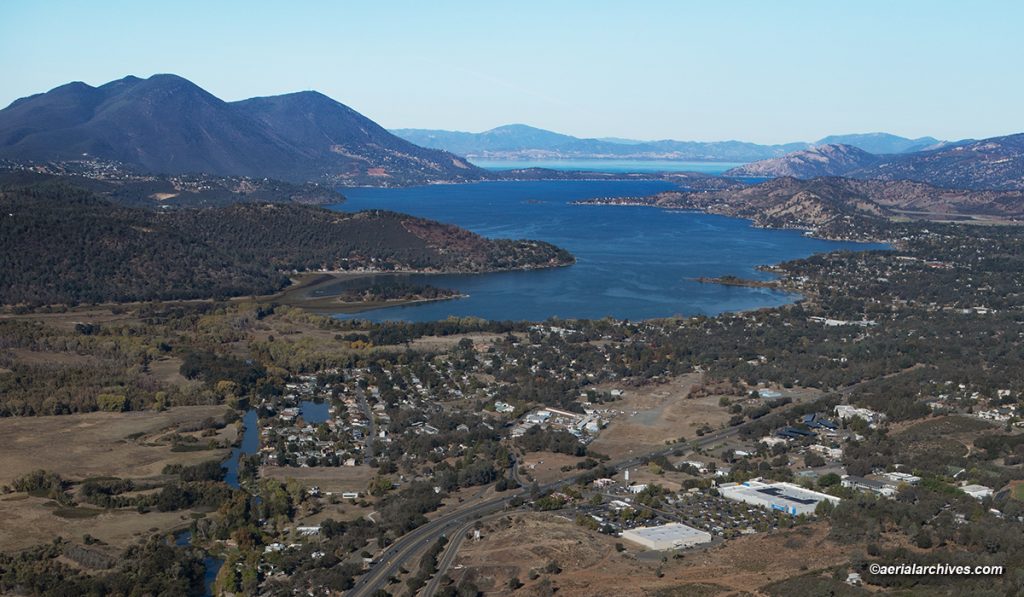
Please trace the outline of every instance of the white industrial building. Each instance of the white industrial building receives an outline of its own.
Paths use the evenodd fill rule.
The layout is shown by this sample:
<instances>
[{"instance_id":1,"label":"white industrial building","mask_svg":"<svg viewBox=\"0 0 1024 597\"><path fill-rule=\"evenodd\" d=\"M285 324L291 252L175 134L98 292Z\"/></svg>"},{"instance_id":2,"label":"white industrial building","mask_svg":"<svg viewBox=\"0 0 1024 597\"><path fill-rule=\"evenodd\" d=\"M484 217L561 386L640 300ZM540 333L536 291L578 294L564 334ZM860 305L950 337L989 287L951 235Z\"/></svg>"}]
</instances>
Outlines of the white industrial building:
<instances>
[{"instance_id":1,"label":"white industrial building","mask_svg":"<svg viewBox=\"0 0 1024 597\"><path fill-rule=\"evenodd\" d=\"M653 527L639 527L622 531L622 538L651 550L665 550L685 548L700 544L712 542L712 534L680 523L670 523Z\"/></svg>"},{"instance_id":2,"label":"white industrial building","mask_svg":"<svg viewBox=\"0 0 1024 597\"><path fill-rule=\"evenodd\" d=\"M721 495L726 498L774 510L782 511L795 516L802 514L813 514L818 504L823 501L829 501L837 505L841 500L837 497L803 488L795 484L782 482L774 483L766 483L756 480L752 480L741 484L726 484L719 488Z\"/></svg>"},{"instance_id":3,"label":"white industrial building","mask_svg":"<svg viewBox=\"0 0 1024 597\"><path fill-rule=\"evenodd\" d=\"M885 415L865 408L858 408L853 406L840 404L835 407L835 411L836 415L839 419L846 420L854 417L858 417L873 425L885 419Z\"/></svg>"},{"instance_id":4,"label":"white industrial building","mask_svg":"<svg viewBox=\"0 0 1024 597\"><path fill-rule=\"evenodd\" d=\"M994 493L993 489L985 486L974 484L969 485L965 485L960 488L963 492L980 501L987 497L991 497Z\"/></svg>"}]
</instances>

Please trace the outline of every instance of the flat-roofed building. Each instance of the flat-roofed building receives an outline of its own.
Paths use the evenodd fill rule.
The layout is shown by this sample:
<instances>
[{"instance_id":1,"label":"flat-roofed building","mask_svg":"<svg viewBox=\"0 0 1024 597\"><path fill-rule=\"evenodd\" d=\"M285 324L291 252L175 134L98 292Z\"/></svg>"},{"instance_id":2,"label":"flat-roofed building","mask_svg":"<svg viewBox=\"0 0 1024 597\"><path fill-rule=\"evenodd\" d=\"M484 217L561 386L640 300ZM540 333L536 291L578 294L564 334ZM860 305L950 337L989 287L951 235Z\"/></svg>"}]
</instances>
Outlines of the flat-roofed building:
<instances>
[{"instance_id":1,"label":"flat-roofed building","mask_svg":"<svg viewBox=\"0 0 1024 597\"><path fill-rule=\"evenodd\" d=\"M652 550L664 550L679 549L710 542L713 538L710 533L679 523L671 523L663 525L650 527L639 527L623 531L622 538Z\"/></svg>"},{"instance_id":2,"label":"flat-roofed building","mask_svg":"<svg viewBox=\"0 0 1024 597\"><path fill-rule=\"evenodd\" d=\"M994 492L993 489L985 486L974 484L966 485L959 489L965 493L978 500L980 500L992 496Z\"/></svg>"},{"instance_id":3,"label":"flat-roofed building","mask_svg":"<svg viewBox=\"0 0 1024 597\"><path fill-rule=\"evenodd\" d=\"M774 510L782 511L795 516L802 514L813 514L819 503L823 501L828 501L837 505L841 500L837 497L811 490L789 483L782 482L776 483L765 483L757 480L753 480L738 484L729 484L721 486L719 490L722 496L731 499Z\"/></svg>"},{"instance_id":4,"label":"flat-roofed building","mask_svg":"<svg viewBox=\"0 0 1024 597\"><path fill-rule=\"evenodd\" d=\"M894 496L897 492L897 486L883 481L848 475L842 478L841 485L844 487L858 490L871 492L888 497Z\"/></svg>"},{"instance_id":5,"label":"flat-roofed building","mask_svg":"<svg viewBox=\"0 0 1024 597\"><path fill-rule=\"evenodd\" d=\"M905 483L911 485L916 485L921 481L920 477L911 474L900 472L887 472L880 475L880 476L885 478L894 483Z\"/></svg>"}]
</instances>

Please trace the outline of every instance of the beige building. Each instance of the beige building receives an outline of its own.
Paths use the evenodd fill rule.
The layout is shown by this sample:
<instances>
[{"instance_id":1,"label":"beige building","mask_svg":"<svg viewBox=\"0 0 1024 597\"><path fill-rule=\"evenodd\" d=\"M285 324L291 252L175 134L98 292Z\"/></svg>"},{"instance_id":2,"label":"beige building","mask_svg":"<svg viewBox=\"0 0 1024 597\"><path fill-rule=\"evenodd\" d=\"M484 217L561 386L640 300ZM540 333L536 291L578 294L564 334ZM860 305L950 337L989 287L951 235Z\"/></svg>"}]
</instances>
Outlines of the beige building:
<instances>
[{"instance_id":1,"label":"beige building","mask_svg":"<svg viewBox=\"0 0 1024 597\"><path fill-rule=\"evenodd\" d=\"M670 523L653 527L639 527L623 531L622 538L626 540L652 550L667 550L684 548L712 541L712 534L680 523Z\"/></svg>"}]
</instances>

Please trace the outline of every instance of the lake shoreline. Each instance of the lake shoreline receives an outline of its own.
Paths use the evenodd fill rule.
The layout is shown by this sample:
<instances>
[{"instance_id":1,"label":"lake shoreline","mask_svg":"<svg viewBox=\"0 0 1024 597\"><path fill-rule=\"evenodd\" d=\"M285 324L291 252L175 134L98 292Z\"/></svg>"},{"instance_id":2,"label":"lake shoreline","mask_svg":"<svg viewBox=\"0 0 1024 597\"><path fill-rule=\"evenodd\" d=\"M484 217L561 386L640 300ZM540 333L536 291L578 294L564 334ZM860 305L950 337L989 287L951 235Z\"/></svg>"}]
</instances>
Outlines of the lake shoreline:
<instances>
[{"instance_id":1,"label":"lake shoreline","mask_svg":"<svg viewBox=\"0 0 1024 597\"><path fill-rule=\"evenodd\" d=\"M572 262L540 266L528 266L519 268L464 272L450 272L430 270L380 270L352 272L343 270L331 271L305 272L292 275L292 285L276 293L254 297L261 304L278 304L297 307L320 313L353 314L367 311L420 304L449 301L470 298L469 294L458 291L454 294L432 298L413 298L363 302L340 301L337 295L311 296L314 291L335 282L343 282L379 276L399 276L403 275L430 276L464 275L469 276L503 273L533 271L569 267L575 264L575 257Z\"/></svg>"},{"instance_id":2,"label":"lake shoreline","mask_svg":"<svg viewBox=\"0 0 1024 597\"><path fill-rule=\"evenodd\" d=\"M533 238L558 245L578 257L574 267L476 276L411 275L396 282L451 288L472 296L462 300L388 306L361 312L357 318L372 321L437 321L452 317L475 317L488 320L541 321L551 318L649 320L675 316L714 315L791 304L804 298L790 289L758 284L746 287L699 283L693 279L730 276L764 281L774 276L757 266L780 263L830 251L873 249L872 245L826 241L805 236L802 231L757 228L747 219L727 215L693 212L670 217L660 210L601 210L572 205L575 201L608 197L645 196L675 188L665 181L585 182L506 182L397 189L348 190L348 201L334 210L390 209L453 224L489 238ZM339 310L335 314L343 320L354 317Z\"/></svg>"},{"instance_id":3,"label":"lake shoreline","mask_svg":"<svg viewBox=\"0 0 1024 597\"><path fill-rule=\"evenodd\" d=\"M825 234L819 234L817 229L811 227L797 226L772 226L759 223L748 217L726 213L721 213L692 207L682 206L664 205L651 202L642 197L606 197L575 201L570 204L577 206L626 207L654 208L674 213L688 213L712 215L742 220L748 222L752 228L768 230L784 230L801 231L805 237L832 242L844 242L866 244L894 244L894 240L881 238L875 239L847 238L832 236Z\"/></svg>"},{"instance_id":4,"label":"lake shoreline","mask_svg":"<svg viewBox=\"0 0 1024 597\"><path fill-rule=\"evenodd\" d=\"M354 314L366 311L434 302L454 300L468 298L468 294L460 293L432 298L408 298L378 301L354 302L340 300L336 294L314 297L308 296L308 292L335 281L342 281L353 280L377 275L398 274L399 272L374 272L353 276L347 276L343 274L336 276L328 274L328 279L321 280L313 284L294 289L294 294L287 291L273 295L275 298L259 297L260 302L270 302L283 305L301 308L313 312L331 314L341 313L346 314ZM401 272L409 274L430 275L424 272Z\"/></svg>"}]
</instances>

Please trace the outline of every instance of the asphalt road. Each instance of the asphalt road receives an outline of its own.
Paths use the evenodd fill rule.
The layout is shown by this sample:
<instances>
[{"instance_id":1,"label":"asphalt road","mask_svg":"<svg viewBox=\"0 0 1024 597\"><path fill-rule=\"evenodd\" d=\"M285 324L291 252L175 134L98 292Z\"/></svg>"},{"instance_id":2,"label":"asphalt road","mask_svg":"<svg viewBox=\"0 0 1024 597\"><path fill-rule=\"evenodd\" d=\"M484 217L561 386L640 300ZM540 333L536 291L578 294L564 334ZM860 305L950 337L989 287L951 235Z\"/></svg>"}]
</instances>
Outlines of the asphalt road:
<instances>
[{"instance_id":1,"label":"asphalt road","mask_svg":"<svg viewBox=\"0 0 1024 597\"><path fill-rule=\"evenodd\" d=\"M453 537L456 530L478 518L505 508L515 496L527 495L528 489L524 489L519 492L475 504L467 504L420 527L397 539L375 562L370 571L360 577L348 594L349 597L362 597L371 595L376 591L387 586L389 577L397 574L398 570L409 560L445 534ZM679 444L643 454L608 465L619 471L639 465L643 460L660 455L668 455L679 448L703 448L738 434L741 429L747 427L749 423L712 432L685 444ZM544 492L572 484L584 473L538 487ZM848 397L857 387L874 380L866 380L839 389L834 392ZM518 463L513 463L513 478L518 480ZM442 576L447 569L439 567L436 577ZM880 377L884 379L902 373L906 370Z\"/></svg>"},{"instance_id":2,"label":"asphalt road","mask_svg":"<svg viewBox=\"0 0 1024 597\"><path fill-rule=\"evenodd\" d=\"M390 578L397 575L400 569L410 560L444 535L455 537L455 533L463 526L482 516L504 509L514 497L526 495L527 489L515 493L475 504L468 504L455 511L439 517L413 530L399 538L378 557L369 571L358 579L348 594L349 597L366 597L387 586ZM667 455L681 447L705 447L736 435L742 426L712 432L684 445L675 445L640 455L609 465L618 471L637 466L645 459L659 455ZM574 483L581 474L539 486L542 493ZM439 579L448 568L439 566L434 578ZM412 562L405 569L412 569ZM454 549L450 557L454 559Z\"/></svg>"},{"instance_id":3,"label":"asphalt road","mask_svg":"<svg viewBox=\"0 0 1024 597\"><path fill-rule=\"evenodd\" d=\"M440 582L454 561L460 546L469 530L473 525L472 521L463 525L450 535L450 541L446 546L441 558L438 561L437 570L425 587L420 593L421 597L433 597L440 586Z\"/></svg>"},{"instance_id":4,"label":"asphalt road","mask_svg":"<svg viewBox=\"0 0 1024 597\"><path fill-rule=\"evenodd\" d=\"M348 595L352 597L367 596L371 595L379 589L386 587L391 576L397 575L400 568L413 557L446 534L454 534L457 528L483 515L503 509L514 496L510 495L466 506L454 512L442 516L407 533L393 543L377 558L369 571L358 579Z\"/></svg>"}]
</instances>

